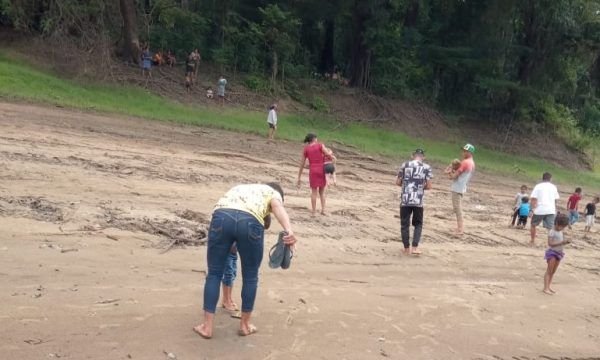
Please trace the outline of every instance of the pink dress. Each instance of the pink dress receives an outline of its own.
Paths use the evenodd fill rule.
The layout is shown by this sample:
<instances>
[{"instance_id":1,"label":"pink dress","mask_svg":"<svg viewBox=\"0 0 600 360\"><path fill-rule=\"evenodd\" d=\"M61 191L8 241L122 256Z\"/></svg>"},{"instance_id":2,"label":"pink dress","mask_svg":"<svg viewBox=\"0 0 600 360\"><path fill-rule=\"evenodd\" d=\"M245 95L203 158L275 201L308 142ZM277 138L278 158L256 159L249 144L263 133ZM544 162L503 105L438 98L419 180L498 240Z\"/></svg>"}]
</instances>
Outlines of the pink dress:
<instances>
[{"instance_id":1,"label":"pink dress","mask_svg":"<svg viewBox=\"0 0 600 360\"><path fill-rule=\"evenodd\" d=\"M326 185L326 179L324 169L324 161L323 144L319 143L314 143L309 145L305 146L304 151L304 156L308 159L309 163L309 182L311 188L324 188Z\"/></svg>"}]
</instances>

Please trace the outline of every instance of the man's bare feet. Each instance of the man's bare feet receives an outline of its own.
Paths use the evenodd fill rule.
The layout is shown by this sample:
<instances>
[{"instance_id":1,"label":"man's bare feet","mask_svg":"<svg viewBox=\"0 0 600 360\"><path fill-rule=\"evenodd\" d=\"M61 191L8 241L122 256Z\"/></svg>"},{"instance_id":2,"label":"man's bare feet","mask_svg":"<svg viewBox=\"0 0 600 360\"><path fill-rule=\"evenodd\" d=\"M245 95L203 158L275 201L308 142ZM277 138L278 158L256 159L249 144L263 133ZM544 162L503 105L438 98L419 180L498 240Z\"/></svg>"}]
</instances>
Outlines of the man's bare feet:
<instances>
[{"instance_id":1,"label":"man's bare feet","mask_svg":"<svg viewBox=\"0 0 600 360\"><path fill-rule=\"evenodd\" d=\"M554 289L549 288L549 291L553 294L557 293L555 292L557 291L552 290Z\"/></svg>"},{"instance_id":2,"label":"man's bare feet","mask_svg":"<svg viewBox=\"0 0 600 360\"><path fill-rule=\"evenodd\" d=\"M543 289L543 292L546 294L550 295L554 295L554 291L553 293L550 289Z\"/></svg>"},{"instance_id":3,"label":"man's bare feet","mask_svg":"<svg viewBox=\"0 0 600 360\"><path fill-rule=\"evenodd\" d=\"M203 338L208 339L210 339L212 336L212 330L209 331L208 332L204 323L200 324L193 328L194 333L195 332Z\"/></svg>"},{"instance_id":4,"label":"man's bare feet","mask_svg":"<svg viewBox=\"0 0 600 360\"><path fill-rule=\"evenodd\" d=\"M406 255L410 255L411 253L411 249L409 248L404 248L403 250L403 254Z\"/></svg>"},{"instance_id":5,"label":"man's bare feet","mask_svg":"<svg viewBox=\"0 0 600 360\"><path fill-rule=\"evenodd\" d=\"M256 327L253 325L252 324L244 325L241 324L238 334L240 336L248 336L253 334L257 332L258 331Z\"/></svg>"},{"instance_id":6,"label":"man's bare feet","mask_svg":"<svg viewBox=\"0 0 600 360\"><path fill-rule=\"evenodd\" d=\"M422 254L420 250L418 248L414 247L413 247L411 251L411 254L414 255L420 255Z\"/></svg>"}]
</instances>

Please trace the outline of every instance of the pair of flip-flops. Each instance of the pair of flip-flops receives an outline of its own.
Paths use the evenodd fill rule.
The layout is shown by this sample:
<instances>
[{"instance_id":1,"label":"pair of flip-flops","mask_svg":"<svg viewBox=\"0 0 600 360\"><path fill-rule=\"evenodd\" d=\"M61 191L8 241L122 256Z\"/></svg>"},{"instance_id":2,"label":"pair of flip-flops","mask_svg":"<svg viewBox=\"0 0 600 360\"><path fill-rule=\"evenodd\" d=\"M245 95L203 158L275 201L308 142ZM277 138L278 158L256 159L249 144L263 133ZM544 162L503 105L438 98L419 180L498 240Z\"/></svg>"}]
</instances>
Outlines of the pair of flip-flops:
<instances>
[{"instance_id":1,"label":"pair of flip-flops","mask_svg":"<svg viewBox=\"0 0 600 360\"><path fill-rule=\"evenodd\" d=\"M293 253L289 245L284 244L283 237L288 235L286 231L280 231L277 242L269 251L269 266L274 269L281 267L283 269L288 269L290 266Z\"/></svg>"}]
</instances>

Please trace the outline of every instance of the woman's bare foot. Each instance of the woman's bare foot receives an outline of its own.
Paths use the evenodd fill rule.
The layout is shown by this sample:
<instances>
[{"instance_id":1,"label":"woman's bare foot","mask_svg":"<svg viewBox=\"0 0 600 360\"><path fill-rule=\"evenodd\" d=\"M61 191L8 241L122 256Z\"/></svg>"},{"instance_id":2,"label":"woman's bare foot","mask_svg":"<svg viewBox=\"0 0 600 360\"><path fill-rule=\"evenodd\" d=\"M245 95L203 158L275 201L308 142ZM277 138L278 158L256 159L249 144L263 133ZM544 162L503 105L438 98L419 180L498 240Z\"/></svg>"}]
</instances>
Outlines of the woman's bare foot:
<instances>
[{"instance_id":1,"label":"woman's bare foot","mask_svg":"<svg viewBox=\"0 0 600 360\"><path fill-rule=\"evenodd\" d=\"M320 214L323 216L327 216L327 213L325 211L321 211Z\"/></svg>"},{"instance_id":2,"label":"woman's bare foot","mask_svg":"<svg viewBox=\"0 0 600 360\"><path fill-rule=\"evenodd\" d=\"M224 303L223 302L222 307L228 311L232 312L234 311L238 311L239 309L236 303L232 301L228 303Z\"/></svg>"},{"instance_id":3,"label":"woman's bare foot","mask_svg":"<svg viewBox=\"0 0 600 360\"><path fill-rule=\"evenodd\" d=\"M411 251L411 254L414 255L420 255L422 254L420 250L418 248L414 247L413 247Z\"/></svg>"},{"instance_id":4,"label":"woman's bare foot","mask_svg":"<svg viewBox=\"0 0 600 360\"><path fill-rule=\"evenodd\" d=\"M252 324L244 325L241 324L238 333L239 336L248 336L253 334L257 332L258 331L256 327L253 325Z\"/></svg>"},{"instance_id":5,"label":"woman's bare foot","mask_svg":"<svg viewBox=\"0 0 600 360\"><path fill-rule=\"evenodd\" d=\"M549 288L549 291L553 294L557 293L555 292L557 291L552 290L554 289Z\"/></svg>"},{"instance_id":6,"label":"woman's bare foot","mask_svg":"<svg viewBox=\"0 0 600 360\"><path fill-rule=\"evenodd\" d=\"M411 249L409 248L404 248L403 250L403 254L406 255L410 255L411 253Z\"/></svg>"},{"instance_id":7,"label":"woman's bare foot","mask_svg":"<svg viewBox=\"0 0 600 360\"><path fill-rule=\"evenodd\" d=\"M550 295L554 295L554 291L553 293L550 289L543 289L543 292L546 294Z\"/></svg>"},{"instance_id":8,"label":"woman's bare foot","mask_svg":"<svg viewBox=\"0 0 600 360\"><path fill-rule=\"evenodd\" d=\"M212 336L212 330L208 331L204 323L200 324L193 328L194 333L195 332L203 338L208 339L210 339Z\"/></svg>"}]
</instances>

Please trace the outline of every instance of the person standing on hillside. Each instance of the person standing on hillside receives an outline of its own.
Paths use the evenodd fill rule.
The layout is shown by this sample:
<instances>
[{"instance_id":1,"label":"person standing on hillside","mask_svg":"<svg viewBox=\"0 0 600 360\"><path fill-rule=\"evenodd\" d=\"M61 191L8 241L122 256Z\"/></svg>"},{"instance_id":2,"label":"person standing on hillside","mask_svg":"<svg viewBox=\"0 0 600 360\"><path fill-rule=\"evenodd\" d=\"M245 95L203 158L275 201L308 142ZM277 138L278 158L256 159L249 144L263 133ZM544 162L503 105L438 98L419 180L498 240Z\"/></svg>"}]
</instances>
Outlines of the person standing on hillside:
<instances>
[{"instance_id":1,"label":"person standing on hillside","mask_svg":"<svg viewBox=\"0 0 600 360\"><path fill-rule=\"evenodd\" d=\"M456 215L457 221L457 228L456 233L458 236L462 236L464 232L464 228L462 208L462 201L464 193L466 193L467 187L475 169L475 164L473 159L473 155L475 151L475 147L471 144L465 144L462 149L462 160L458 169L448 174L449 178L453 180L451 187L453 209Z\"/></svg>"},{"instance_id":2,"label":"person standing on hillside","mask_svg":"<svg viewBox=\"0 0 600 360\"><path fill-rule=\"evenodd\" d=\"M416 149L413 154L411 161L404 162L401 166L395 184L402 187L401 196L400 212L401 222L401 235L404 248L404 253L408 255L412 254L417 255L422 254L418 248L422 230L423 220L423 203L425 191L431 189L432 170L430 166L424 162L425 155L423 149ZM411 248L409 232L411 220L412 215L412 224L414 228L412 244Z\"/></svg>"},{"instance_id":3,"label":"person standing on hillside","mask_svg":"<svg viewBox=\"0 0 600 360\"><path fill-rule=\"evenodd\" d=\"M277 124L278 120L277 113L277 104L275 103L269 107L269 111L267 121L269 129L268 136L269 141L274 139L274 137L275 133L277 129Z\"/></svg>"},{"instance_id":4,"label":"person standing on hillside","mask_svg":"<svg viewBox=\"0 0 600 360\"><path fill-rule=\"evenodd\" d=\"M217 88L217 95L221 104L221 106L224 106L225 98L225 88L227 84L227 80L225 79L223 75L221 75L218 81Z\"/></svg>"},{"instance_id":5,"label":"person standing on hillside","mask_svg":"<svg viewBox=\"0 0 600 360\"><path fill-rule=\"evenodd\" d=\"M543 227L549 230L553 229L556 212L556 202L559 198L559 194L555 185L551 183L552 175L546 171L542 177L542 181L535 186L530 196L531 209L533 215L531 220L530 235L531 237L530 244L534 246L536 235L536 227L543 222Z\"/></svg>"}]
</instances>

